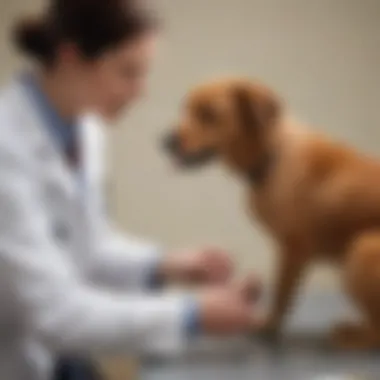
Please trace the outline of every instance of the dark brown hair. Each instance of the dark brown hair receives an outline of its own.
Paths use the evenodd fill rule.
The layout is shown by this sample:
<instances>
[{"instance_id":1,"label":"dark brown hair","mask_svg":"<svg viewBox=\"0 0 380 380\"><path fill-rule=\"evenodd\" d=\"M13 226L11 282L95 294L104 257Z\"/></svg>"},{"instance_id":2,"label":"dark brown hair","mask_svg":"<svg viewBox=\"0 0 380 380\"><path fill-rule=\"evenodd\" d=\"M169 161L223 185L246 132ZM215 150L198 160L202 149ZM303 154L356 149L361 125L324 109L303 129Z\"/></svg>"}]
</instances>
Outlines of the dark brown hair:
<instances>
[{"instance_id":1,"label":"dark brown hair","mask_svg":"<svg viewBox=\"0 0 380 380\"><path fill-rule=\"evenodd\" d=\"M23 53L37 60L44 65L53 64L57 49L62 42L70 42L75 44L81 54L87 59L95 59L108 49L115 47L119 44L136 38L148 31L153 30L158 26L158 20L146 9L142 8L137 1L129 0L50 0L50 4L44 16L34 20L28 19L17 24L13 32L13 39L18 49Z\"/></svg>"}]
</instances>

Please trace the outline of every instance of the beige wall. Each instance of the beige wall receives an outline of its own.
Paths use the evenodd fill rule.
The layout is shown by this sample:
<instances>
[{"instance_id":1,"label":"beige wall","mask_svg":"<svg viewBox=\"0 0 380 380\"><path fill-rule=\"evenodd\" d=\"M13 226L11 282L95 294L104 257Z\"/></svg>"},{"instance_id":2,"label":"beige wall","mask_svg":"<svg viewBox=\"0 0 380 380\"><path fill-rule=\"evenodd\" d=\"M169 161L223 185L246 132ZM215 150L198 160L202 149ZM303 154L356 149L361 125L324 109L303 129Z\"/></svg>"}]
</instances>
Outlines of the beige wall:
<instances>
[{"instance_id":1,"label":"beige wall","mask_svg":"<svg viewBox=\"0 0 380 380\"><path fill-rule=\"evenodd\" d=\"M367 151L377 152L380 141L380 31L380 0L156 0L167 23L161 52L151 77L150 95L121 123L120 129L112 133L113 184L112 201L115 214L120 223L135 233L147 235L171 246L190 245L205 242L212 242L231 248L241 268L253 268L268 276L273 258L269 239L246 218L243 210L244 202L240 185L229 180L217 166L192 176L177 175L172 171L158 148L159 137L175 119L178 103L189 86L212 75L228 73L238 73L260 78L272 85L287 98L292 109L308 121L337 137L344 139ZM16 60L10 51L3 33L15 15L24 9L35 7L40 0L1 0L1 48L2 54L1 79L5 78L14 68ZM317 284L326 284L330 278L325 272L315 278Z\"/></svg>"}]
</instances>

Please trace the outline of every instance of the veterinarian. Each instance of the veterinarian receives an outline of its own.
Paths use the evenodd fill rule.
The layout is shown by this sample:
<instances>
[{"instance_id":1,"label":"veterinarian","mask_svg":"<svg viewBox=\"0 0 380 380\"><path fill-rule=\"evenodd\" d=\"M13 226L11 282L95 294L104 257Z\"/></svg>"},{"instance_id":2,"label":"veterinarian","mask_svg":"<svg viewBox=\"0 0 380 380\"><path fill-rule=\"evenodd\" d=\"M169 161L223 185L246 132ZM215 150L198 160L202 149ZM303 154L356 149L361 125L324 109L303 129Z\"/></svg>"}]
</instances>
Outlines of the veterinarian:
<instances>
[{"instance_id":1,"label":"veterinarian","mask_svg":"<svg viewBox=\"0 0 380 380\"><path fill-rule=\"evenodd\" d=\"M13 33L14 45L30 60L31 65L5 87L0 96L0 302L0 380L38 380L55 379L88 379L95 375L87 364L77 358L116 352L140 354L169 354L181 352L192 339L200 334L223 335L246 331L252 322L250 297L253 285L249 281L239 286L230 284L232 264L226 253L217 249L202 249L172 254L153 244L115 232L106 219L101 190L103 171L103 124L111 121L143 93L145 81L153 55L159 26L149 12L126 0L52 0L42 16L16 24ZM170 281L187 281L213 284L194 296L185 294L167 295L147 291L160 287Z\"/></svg>"}]
</instances>

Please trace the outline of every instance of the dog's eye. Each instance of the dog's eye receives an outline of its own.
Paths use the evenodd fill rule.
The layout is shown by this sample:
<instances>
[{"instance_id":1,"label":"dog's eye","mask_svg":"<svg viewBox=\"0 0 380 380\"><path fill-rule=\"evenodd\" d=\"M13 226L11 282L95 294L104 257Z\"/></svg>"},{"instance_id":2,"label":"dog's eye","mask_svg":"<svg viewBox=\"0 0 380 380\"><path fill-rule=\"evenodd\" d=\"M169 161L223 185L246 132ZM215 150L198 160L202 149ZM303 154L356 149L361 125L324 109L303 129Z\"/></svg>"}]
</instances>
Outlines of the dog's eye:
<instances>
[{"instance_id":1,"label":"dog's eye","mask_svg":"<svg viewBox=\"0 0 380 380\"><path fill-rule=\"evenodd\" d=\"M201 106L196 109L196 116L199 121L203 124L208 126L213 124L215 123L217 118L215 112L211 107L203 105L205 106Z\"/></svg>"}]
</instances>

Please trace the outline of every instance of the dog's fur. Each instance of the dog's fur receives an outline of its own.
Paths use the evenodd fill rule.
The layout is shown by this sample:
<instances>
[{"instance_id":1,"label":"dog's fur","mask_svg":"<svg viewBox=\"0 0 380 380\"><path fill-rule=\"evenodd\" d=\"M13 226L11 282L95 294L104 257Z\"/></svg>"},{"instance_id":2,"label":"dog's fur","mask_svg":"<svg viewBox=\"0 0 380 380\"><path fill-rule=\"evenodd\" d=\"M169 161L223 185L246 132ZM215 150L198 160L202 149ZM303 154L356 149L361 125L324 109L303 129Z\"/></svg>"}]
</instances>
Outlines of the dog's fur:
<instances>
[{"instance_id":1,"label":"dog's fur","mask_svg":"<svg viewBox=\"0 0 380 380\"><path fill-rule=\"evenodd\" d=\"M271 333L279 331L296 289L297 283L311 262L320 258L327 259L343 268L343 281L347 291L363 315L362 323L356 325L344 323L333 329L332 342L338 347L349 349L368 349L380 347L380 162L338 142L332 141L325 136L311 131L308 127L289 118L284 103L272 90L257 82L236 78L229 78L209 82L196 87L187 97L180 120L166 141L166 147L178 162L185 167L198 166L215 157L222 159L247 185L249 211L258 218L277 242L279 251L278 272L273 305L263 328Z\"/></svg>"}]
</instances>

